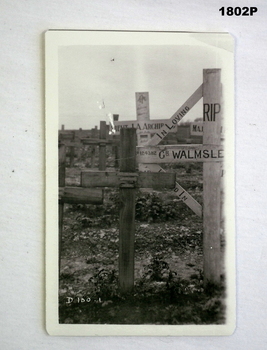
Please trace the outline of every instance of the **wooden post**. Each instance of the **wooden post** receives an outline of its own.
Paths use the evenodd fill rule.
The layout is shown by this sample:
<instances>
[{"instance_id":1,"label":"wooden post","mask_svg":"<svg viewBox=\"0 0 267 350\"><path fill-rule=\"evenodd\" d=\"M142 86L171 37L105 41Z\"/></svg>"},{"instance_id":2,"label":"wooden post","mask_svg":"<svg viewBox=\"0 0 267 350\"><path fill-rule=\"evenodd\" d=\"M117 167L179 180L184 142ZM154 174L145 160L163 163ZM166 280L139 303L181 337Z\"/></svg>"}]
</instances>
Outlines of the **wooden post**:
<instances>
[{"instance_id":1,"label":"wooden post","mask_svg":"<svg viewBox=\"0 0 267 350\"><path fill-rule=\"evenodd\" d=\"M95 166L95 158L96 146L92 146L91 149L91 168L94 168ZM92 132L92 133L91 137L93 138L97 138L97 125L95 128L91 130Z\"/></svg>"},{"instance_id":2,"label":"wooden post","mask_svg":"<svg viewBox=\"0 0 267 350\"><path fill-rule=\"evenodd\" d=\"M74 146L70 146L70 166L71 168L74 167L75 152L75 150Z\"/></svg>"},{"instance_id":3,"label":"wooden post","mask_svg":"<svg viewBox=\"0 0 267 350\"><path fill-rule=\"evenodd\" d=\"M58 177L59 187L65 187L65 180L66 152L66 148L64 144L59 143L59 166ZM59 200L58 207L59 205L59 227L58 248L58 254L59 262L58 260L59 268L59 272L60 274L61 256L62 240L63 224L64 202Z\"/></svg>"},{"instance_id":4,"label":"wooden post","mask_svg":"<svg viewBox=\"0 0 267 350\"><path fill-rule=\"evenodd\" d=\"M106 138L106 122L104 121L100 121L100 140L102 140L105 142L99 144L99 170L105 170L106 168L106 142L105 144Z\"/></svg>"},{"instance_id":5,"label":"wooden post","mask_svg":"<svg viewBox=\"0 0 267 350\"><path fill-rule=\"evenodd\" d=\"M220 192L221 166L221 162L205 162L203 165L203 226L204 230L203 235L204 269L204 280L205 286L208 282L215 283L220 282L221 266L220 235L220 207L221 203ZM221 135L220 131L221 127L221 94L220 69L204 69L203 74L203 145L220 145L220 141Z\"/></svg>"},{"instance_id":6,"label":"wooden post","mask_svg":"<svg viewBox=\"0 0 267 350\"><path fill-rule=\"evenodd\" d=\"M134 284L134 251L135 229L135 185L128 182L120 185L120 198L121 202L120 217L119 240L119 284L122 293L130 292L133 288ZM121 148L120 167L120 173L136 173L136 129L130 128L126 128L121 130L120 135Z\"/></svg>"},{"instance_id":7,"label":"wooden post","mask_svg":"<svg viewBox=\"0 0 267 350\"><path fill-rule=\"evenodd\" d=\"M119 168L119 148L118 146L114 146L113 153L115 158L115 162L114 166L116 170L117 169ZM113 121L118 121L119 119L119 115L117 114L113 114ZM113 135L113 139L117 138L115 137L117 136Z\"/></svg>"},{"instance_id":8,"label":"wooden post","mask_svg":"<svg viewBox=\"0 0 267 350\"><path fill-rule=\"evenodd\" d=\"M78 146L80 147L76 148L77 156L77 161L80 162L82 158L82 146ZM79 141L80 142L83 133L82 128L79 128L79 129L76 135ZM76 140L76 137L75 138Z\"/></svg>"},{"instance_id":9,"label":"wooden post","mask_svg":"<svg viewBox=\"0 0 267 350\"><path fill-rule=\"evenodd\" d=\"M106 124L106 139L110 138L109 137L109 126L110 125Z\"/></svg>"},{"instance_id":10,"label":"wooden post","mask_svg":"<svg viewBox=\"0 0 267 350\"><path fill-rule=\"evenodd\" d=\"M137 121L140 122L145 122L150 120L149 101L149 93L147 92L137 92L135 93L136 101L136 109ZM143 143L145 143L151 139L151 135L150 133L146 133L137 129L137 142L139 146Z\"/></svg>"},{"instance_id":11,"label":"wooden post","mask_svg":"<svg viewBox=\"0 0 267 350\"><path fill-rule=\"evenodd\" d=\"M74 146L70 146L69 148L70 154L70 165L69 165L71 168L74 167L75 154L75 150ZM74 142L75 138L75 131L73 131L72 134L72 142Z\"/></svg>"},{"instance_id":12,"label":"wooden post","mask_svg":"<svg viewBox=\"0 0 267 350\"><path fill-rule=\"evenodd\" d=\"M114 165L115 169L118 169L119 167L119 148L118 146L114 146L114 153L115 161ZM115 136L113 136L113 139L115 139Z\"/></svg>"}]
</instances>

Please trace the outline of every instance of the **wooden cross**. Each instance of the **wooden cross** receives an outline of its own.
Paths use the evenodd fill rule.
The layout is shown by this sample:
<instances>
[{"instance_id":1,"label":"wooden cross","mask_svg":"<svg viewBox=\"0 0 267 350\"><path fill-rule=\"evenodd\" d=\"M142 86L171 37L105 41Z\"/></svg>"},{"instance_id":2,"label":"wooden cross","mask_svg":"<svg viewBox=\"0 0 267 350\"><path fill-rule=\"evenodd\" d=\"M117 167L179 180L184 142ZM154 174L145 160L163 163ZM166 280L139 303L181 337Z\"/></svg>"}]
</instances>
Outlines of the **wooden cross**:
<instances>
[{"instance_id":1,"label":"wooden cross","mask_svg":"<svg viewBox=\"0 0 267 350\"><path fill-rule=\"evenodd\" d=\"M137 188L169 189L175 187L175 173L151 173L137 172L136 155L136 129L133 128L121 129L120 142L120 172L94 171L81 171L81 186L86 188L95 187L118 187L120 192L120 200L121 204L119 224L119 280L121 292L126 293L131 291L134 285L134 248L135 226L135 196Z\"/></svg>"},{"instance_id":2,"label":"wooden cross","mask_svg":"<svg viewBox=\"0 0 267 350\"><path fill-rule=\"evenodd\" d=\"M82 139L83 144L99 145L100 149L99 156L99 171L86 170L81 172L81 185L78 187L65 186L65 157L66 159L65 143L59 142L59 270L60 268L63 215L65 203L103 204L103 187L116 187L120 189L121 208L120 213L119 268L119 279L121 291L124 293L131 291L134 284L134 247L135 225L135 193L137 188L152 188L157 190L173 188L175 184L175 173L145 173L136 171L136 130L132 128L121 130L121 143L120 168L119 172L113 171L106 171L106 155L105 148L107 144L117 144L116 140L106 140L106 122L100 122L100 139Z\"/></svg>"},{"instance_id":3,"label":"wooden cross","mask_svg":"<svg viewBox=\"0 0 267 350\"><path fill-rule=\"evenodd\" d=\"M135 92L136 104L136 110L137 120L125 121L114 121L114 124L116 132L118 135L121 128L137 128L137 137L138 145L145 143L151 139L151 134L155 134L162 127L166 121L166 119L153 119L155 120L150 119L149 102L149 92ZM175 133L177 130L177 128L172 128L171 132Z\"/></svg>"}]
</instances>

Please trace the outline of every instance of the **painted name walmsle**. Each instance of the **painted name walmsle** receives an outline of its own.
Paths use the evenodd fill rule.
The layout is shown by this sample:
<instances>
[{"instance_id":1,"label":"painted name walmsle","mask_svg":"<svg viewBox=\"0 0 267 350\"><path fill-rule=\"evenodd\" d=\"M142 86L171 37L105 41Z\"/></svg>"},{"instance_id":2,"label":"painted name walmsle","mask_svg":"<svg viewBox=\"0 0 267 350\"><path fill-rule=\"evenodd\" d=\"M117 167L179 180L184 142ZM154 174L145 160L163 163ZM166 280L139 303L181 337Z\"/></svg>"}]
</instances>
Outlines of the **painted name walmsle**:
<instances>
[{"instance_id":1,"label":"painted name walmsle","mask_svg":"<svg viewBox=\"0 0 267 350\"><path fill-rule=\"evenodd\" d=\"M137 158L138 162L143 163L151 164L156 163L165 163L188 162L218 162L223 161L224 156L223 147L214 145L210 146L196 145L172 145L170 146L144 147L137 147Z\"/></svg>"}]
</instances>

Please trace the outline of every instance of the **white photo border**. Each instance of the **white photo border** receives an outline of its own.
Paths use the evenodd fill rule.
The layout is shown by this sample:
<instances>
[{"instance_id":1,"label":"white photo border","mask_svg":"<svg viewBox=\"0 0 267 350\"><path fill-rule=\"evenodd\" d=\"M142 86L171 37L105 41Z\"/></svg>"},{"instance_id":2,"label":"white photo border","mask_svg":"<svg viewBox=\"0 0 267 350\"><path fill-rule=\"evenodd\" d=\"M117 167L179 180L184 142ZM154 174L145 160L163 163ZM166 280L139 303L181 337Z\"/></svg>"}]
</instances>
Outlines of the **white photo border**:
<instances>
[{"instance_id":1,"label":"white photo border","mask_svg":"<svg viewBox=\"0 0 267 350\"><path fill-rule=\"evenodd\" d=\"M58 100L59 95L58 86L58 47L66 45L176 45L183 41L187 45L195 41L196 36L206 34L218 38L217 44L219 49L220 41L220 36L229 37L228 39L233 42L231 35L227 33L148 32L130 31L100 31L50 30L45 33L45 76L46 86L45 90L46 126L46 203L45 207L46 213L46 330L51 335L80 336L221 336L233 334L235 327L236 313L235 262L235 220L234 157L234 54L231 62L226 63L229 70L229 79L227 89L228 93L232 98L228 105L229 110L225 114L224 120L225 126L225 137L227 141L225 145L225 180L226 236L226 244L225 262L227 274L227 312L226 323L221 325L138 325L60 324L58 318L58 193Z\"/></svg>"}]
</instances>

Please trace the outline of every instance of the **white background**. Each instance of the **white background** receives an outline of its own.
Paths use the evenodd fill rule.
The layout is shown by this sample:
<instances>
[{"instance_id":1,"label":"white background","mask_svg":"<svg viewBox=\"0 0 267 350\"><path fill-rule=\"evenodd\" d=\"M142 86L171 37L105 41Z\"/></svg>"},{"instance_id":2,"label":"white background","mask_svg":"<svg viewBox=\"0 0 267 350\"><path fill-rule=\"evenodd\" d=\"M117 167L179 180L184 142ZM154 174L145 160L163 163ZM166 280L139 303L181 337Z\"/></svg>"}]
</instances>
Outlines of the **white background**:
<instances>
[{"instance_id":1,"label":"white background","mask_svg":"<svg viewBox=\"0 0 267 350\"><path fill-rule=\"evenodd\" d=\"M265 155L267 150L266 123L267 109L266 105L267 65L267 4L266 0L228 2L208 0L175 1L143 0L131 1L113 0L60 0L0 0L0 18L1 120L1 173L1 214L0 221L1 233L0 256L1 267L0 294L1 301L0 324L0 348L4 350L53 349L127 349L236 349L263 349L267 347L266 325L267 321L267 247L266 214L267 194L265 182L267 165ZM237 329L231 337L176 337L168 338L114 337L96 338L52 337L47 335L44 325L44 244L45 240L44 193L44 47L43 33L48 29L81 29L183 31L228 31L234 36L236 43L235 61L236 105L236 227L237 269ZM222 17L218 8L228 6L258 6L258 12L252 17Z\"/></svg>"}]
</instances>

